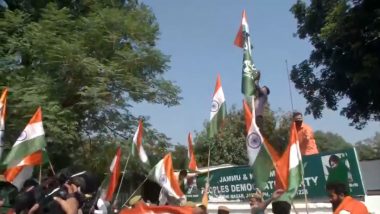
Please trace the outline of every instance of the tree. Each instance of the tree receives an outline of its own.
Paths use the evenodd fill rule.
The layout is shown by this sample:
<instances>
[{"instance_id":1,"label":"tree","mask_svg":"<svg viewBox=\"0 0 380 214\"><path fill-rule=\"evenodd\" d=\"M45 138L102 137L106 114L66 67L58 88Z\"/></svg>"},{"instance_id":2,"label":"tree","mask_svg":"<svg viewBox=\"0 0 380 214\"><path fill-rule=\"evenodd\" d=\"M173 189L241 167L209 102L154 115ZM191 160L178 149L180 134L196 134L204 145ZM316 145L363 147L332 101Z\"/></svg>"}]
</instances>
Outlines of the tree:
<instances>
[{"instance_id":1,"label":"tree","mask_svg":"<svg viewBox=\"0 0 380 214\"><path fill-rule=\"evenodd\" d=\"M379 12L380 4L379 0L311 0L308 5L303 1L299 0L292 6L291 11L297 20L297 34L299 38L309 40L314 47L309 58L294 66L291 72L291 78L296 87L305 98L308 104L306 113L311 114L316 118L322 117L322 110L326 107L333 110L337 110L339 101L348 99L346 106L342 108L340 113L352 121L349 125L354 125L360 129L370 120L380 120L380 78L378 74L380 69L380 16Z\"/></svg>"},{"instance_id":2,"label":"tree","mask_svg":"<svg viewBox=\"0 0 380 214\"><path fill-rule=\"evenodd\" d=\"M6 0L9 9L0 10L0 86L9 86L8 109L5 137L8 147L13 143L37 107L42 106L48 150L54 163L60 167L66 166L75 162L81 165L85 163L93 163L95 152L100 152L106 144L121 144L132 137L138 120L131 112L133 102L147 102L171 106L179 104L180 89L170 81L164 79L162 75L168 68L169 57L162 54L155 45L159 32L158 24L150 9L143 4L132 0L127 2L114 0L58 1L45 0L25 1ZM147 140L150 144L169 140L165 135L158 137L163 141L158 141L153 138ZM113 147L110 152L113 158ZM153 129L151 133L158 133Z\"/></svg>"},{"instance_id":3,"label":"tree","mask_svg":"<svg viewBox=\"0 0 380 214\"><path fill-rule=\"evenodd\" d=\"M360 160L369 160L380 159L380 134L378 131L373 138L369 138L362 141L360 141L355 144Z\"/></svg>"},{"instance_id":4,"label":"tree","mask_svg":"<svg viewBox=\"0 0 380 214\"><path fill-rule=\"evenodd\" d=\"M223 127L215 138L208 138L207 133L208 122L205 123L204 128L200 133L196 133L195 141L195 153L199 167L203 166L207 166L209 145L211 146L210 165L227 164L225 163L240 165L244 165L248 163L248 160L246 146L246 137L244 113L243 110L238 110L233 106L225 119ZM286 113L276 116L273 111L270 110L269 105L267 105L264 112L264 127L262 132L263 136L268 138L270 142L280 153L284 151L287 145L288 141L291 118L291 113Z\"/></svg>"},{"instance_id":5,"label":"tree","mask_svg":"<svg viewBox=\"0 0 380 214\"><path fill-rule=\"evenodd\" d=\"M318 148L319 152L327 152L343 150L352 147L352 145L345 141L343 137L335 133L329 132L316 131L314 134L314 137L316 141Z\"/></svg>"}]
</instances>

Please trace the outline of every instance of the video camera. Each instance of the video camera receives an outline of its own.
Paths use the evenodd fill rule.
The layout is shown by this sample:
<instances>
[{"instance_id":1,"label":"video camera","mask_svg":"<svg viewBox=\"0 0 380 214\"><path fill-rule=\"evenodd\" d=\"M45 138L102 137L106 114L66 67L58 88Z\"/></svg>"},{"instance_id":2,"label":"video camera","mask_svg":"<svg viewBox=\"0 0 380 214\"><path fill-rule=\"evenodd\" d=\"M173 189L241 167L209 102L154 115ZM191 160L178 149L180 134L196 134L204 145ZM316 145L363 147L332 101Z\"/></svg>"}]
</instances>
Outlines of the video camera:
<instances>
[{"instance_id":1,"label":"video camera","mask_svg":"<svg viewBox=\"0 0 380 214\"><path fill-rule=\"evenodd\" d=\"M17 214L22 212L23 210L27 210L31 208L34 204L39 203L39 209L35 212L39 214L51 213L64 214L64 213L60 206L53 198L57 197L61 198L65 200L69 197L74 196L78 201L81 208L85 199L84 194L92 196L96 192L99 185L98 178L93 174L86 171L74 174L67 178L67 173L63 175L59 174L55 177L49 178L42 182L41 185L31 187L21 192L17 195L15 200L14 209ZM73 184L78 187L79 191L75 194L69 195L67 187L63 184Z\"/></svg>"}]
</instances>

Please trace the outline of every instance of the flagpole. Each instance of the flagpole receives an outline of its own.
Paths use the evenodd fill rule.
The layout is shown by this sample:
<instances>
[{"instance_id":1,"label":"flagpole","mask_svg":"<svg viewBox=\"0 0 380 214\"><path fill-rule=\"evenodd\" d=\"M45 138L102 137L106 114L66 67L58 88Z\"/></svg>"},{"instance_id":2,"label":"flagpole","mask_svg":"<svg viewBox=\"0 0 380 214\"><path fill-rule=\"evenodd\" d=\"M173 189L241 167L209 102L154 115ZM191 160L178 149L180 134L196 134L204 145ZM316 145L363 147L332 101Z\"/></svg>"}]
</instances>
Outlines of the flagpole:
<instances>
[{"instance_id":1,"label":"flagpole","mask_svg":"<svg viewBox=\"0 0 380 214\"><path fill-rule=\"evenodd\" d=\"M50 168L54 176L56 174L54 170L53 166L50 160L51 159L48 160L50 167Z\"/></svg>"},{"instance_id":2,"label":"flagpole","mask_svg":"<svg viewBox=\"0 0 380 214\"><path fill-rule=\"evenodd\" d=\"M124 180L124 175L125 177L127 167L131 154L130 152L127 158L126 163L123 170L123 174L119 185L118 190L115 197L114 202L114 204L118 202L117 201L122 185Z\"/></svg>"},{"instance_id":3,"label":"flagpole","mask_svg":"<svg viewBox=\"0 0 380 214\"><path fill-rule=\"evenodd\" d=\"M130 196L125 202L122 206L122 207L126 206L127 202L132 198L137 191L138 190L142 187L143 184L147 181L149 176L147 176L140 184L137 188Z\"/></svg>"},{"instance_id":4,"label":"flagpole","mask_svg":"<svg viewBox=\"0 0 380 214\"><path fill-rule=\"evenodd\" d=\"M301 175L302 182L301 182L303 189L305 201L306 209L307 214L309 214L308 204L308 200L307 196L306 189L304 181L304 170L302 158L301 158L302 176ZM293 100L291 86L290 80L290 76L288 68L288 63L286 59L285 61L287 74L288 80L289 92L291 104L292 112L294 112ZM297 146L298 154L301 154L299 150L299 146Z\"/></svg>"},{"instance_id":5,"label":"flagpole","mask_svg":"<svg viewBox=\"0 0 380 214\"><path fill-rule=\"evenodd\" d=\"M39 171L39 184L41 184L42 176L42 164L40 164Z\"/></svg>"}]
</instances>

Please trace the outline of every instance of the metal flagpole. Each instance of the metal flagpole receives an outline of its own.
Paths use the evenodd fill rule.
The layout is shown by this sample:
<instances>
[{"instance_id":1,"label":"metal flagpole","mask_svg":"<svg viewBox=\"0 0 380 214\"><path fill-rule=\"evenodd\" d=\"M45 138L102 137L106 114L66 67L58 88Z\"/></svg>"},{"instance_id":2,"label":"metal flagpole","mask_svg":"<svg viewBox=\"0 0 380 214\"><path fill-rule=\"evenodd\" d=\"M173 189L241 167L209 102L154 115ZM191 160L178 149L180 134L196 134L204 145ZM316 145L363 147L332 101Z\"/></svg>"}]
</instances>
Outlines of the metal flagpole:
<instances>
[{"instance_id":1,"label":"metal flagpole","mask_svg":"<svg viewBox=\"0 0 380 214\"><path fill-rule=\"evenodd\" d=\"M126 170L131 154L130 152L127 158L126 163L123 170L123 174L119 185L118 190L115 197L114 202L115 203L117 203L117 200L122 186L124 179L125 173L126 175Z\"/></svg>"},{"instance_id":2,"label":"metal flagpole","mask_svg":"<svg viewBox=\"0 0 380 214\"><path fill-rule=\"evenodd\" d=\"M127 202L132 198L137 191L138 190L142 187L143 184L147 181L149 176L148 176L142 181L144 182L141 182L139 186L137 188L130 196L125 202L122 206L122 207L126 206Z\"/></svg>"},{"instance_id":3,"label":"metal flagpole","mask_svg":"<svg viewBox=\"0 0 380 214\"><path fill-rule=\"evenodd\" d=\"M301 182L303 189L305 201L306 206L306 210L307 214L309 213L308 205L308 201L305 184L304 181L304 171L302 159L301 157L302 176L301 177L302 181ZM292 112L294 112L293 100L291 86L290 79L290 75L289 73L287 60L285 60L287 74L288 80L289 92L291 104ZM298 153L299 155L300 153L299 148L297 145ZM294 205L293 207L295 208Z\"/></svg>"}]
</instances>

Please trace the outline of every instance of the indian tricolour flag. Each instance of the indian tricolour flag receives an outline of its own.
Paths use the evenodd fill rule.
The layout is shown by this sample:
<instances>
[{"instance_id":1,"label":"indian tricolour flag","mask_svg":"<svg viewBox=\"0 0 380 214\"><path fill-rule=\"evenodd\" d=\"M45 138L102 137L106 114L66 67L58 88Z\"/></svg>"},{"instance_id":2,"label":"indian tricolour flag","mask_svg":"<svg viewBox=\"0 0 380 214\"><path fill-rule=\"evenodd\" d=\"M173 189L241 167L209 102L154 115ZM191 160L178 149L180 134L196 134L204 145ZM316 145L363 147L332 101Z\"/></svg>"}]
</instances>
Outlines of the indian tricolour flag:
<instances>
[{"instance_id":1,"label":"indian tricolour flag","mask_svg":"<svg viewBox=\"0 0 380 214\"><path fill-rule=\"evenodd\" d=\"M142 145L143 141L143 125L142 120L139 120L139 123L137 129L133 138L133 142L132 147L133 145L132 152L133 156L135 153L136 150L140 159L143 163L147 163L148 162L148 158L144 149Z\"/></svg>"},{"instance_id":2,"label":"indian tricolour flag","mask_svg":"<svg viewBox=\"0 0 380 214\"><path fill-rule=\"evenodd\" d=\"M189 133L188 136L188 153L189 163L188 168L191 170L196 171L197 169L197 165L193 149L192 138L191 133Z\"/></svg>"},{"instance_id":3,"label":"indian tricolour flag","mask_svg":"<svg viewBox=\"0 0 380 214\"><path fill-rule=\"evenodd\" d=\"M112 200L113 196L114 193L118 184L120 175L120 169L121 153L121 149L120 146L117 150L115 157L113 159L109 169L110 171L107 189L104 199L109 202Z\"/></svg>"},{"instance_id":4,"label":"indian tricolour flag","mask_svg":"<svg viewBox=\"0 0 380 214\"><path fill-rule=\"evenodd\" d=\"M255 80L259 78L259 73L254 64L252 59L252 55L250 38L249 27L245 10L244 10L242 15L242 19L240 27L235 39L234 44L239 47L244 49L243 50L243 60L242 79L242 83L241 90L244 95L248 97L249 96L253 96L255 93Z\"/></svg>"},{"instance_id":5,"label":"indian tricolour flag","mask_svg":"<svg viewBox=\"0 0 380 214\"><path fill-rule=\"evenodd\" d=\"M149 174L151 179L157 183L172 197L179 199L185 198L185 194L181 191L179 182L174 173L171 154L169 152L163 159L158 162L150 172Z\"/></svg>"},{"instance_id":6,"label":"indian tricolour flag","mask_svg":"<svg viewBox=\"0 0 380 214\"><path fill-rule=\"evenodd\" d=\"M5 124L6 106L6 101L8 89L6 88L4 88L0 98L0 158L1 160L4 144L3 138L5 129Z\"/></svg>"},{"instance_id":7,"label":"indian tricolour flag","mask_svg":"<svg viewBox=\"0 0 380 214\"><path fill-rule=\"evenodd\" d=\"M249 159L249 163L253 169L253 174L255 178L256 184L259 189L264 190L270 175L270 171L273 169L273 165L274 159L278 159L278 154L265 138L263 138L257 125L256 126L255 118L254 97L252 97L252 104L253 108L251 109L244 99L243 102L243 106L245 114L245 121L247 134L246 143L247 151Z\"/></svg>"},{"instance_id":8,"label":"indian tricolour flag","mask_svg":"<svg viewBox=\"0 0 380 214\"><path fill-rule=\"evenodd\" d=\"M6 172L4 173L6 180L12 183L20 189L25 181L31 177L33 172L33 166L40 165L43 160L43 151L46 145L45 143L44 132L42 121L42 114L40 106L35 113L22 133L16 141L8 155L4 161L4 163L7 167Z\"/></svg>"},{"instance_id":9,"label":"indian tricolour flag","mask_svg":"<svg viewBox=\"0 0 380 214\"><path fill-rule=\"evenodd\" d=\"M42 114L41 107L39 107L23 131L14 144L11 150L8 154L3 163L9 167L15 165L23 159L29 155L38 151L42 150L46 146L45 139L45 135L42 120Z\"/></svg>"},{"instance_id":10,"label":"indian tricolour flag","mask_svg":"<svg viewBox=\"0 0 380 214\"><path fill-rule=\"evenodd\" d=\"M214 92L210 116L210 121L208 133L208 136L211 137L215 136L218 132L219 129L222 125L224 119L227 113L225 99L221 83L221 80L220 75L218 75Z\"/></svg>"},{"instance_id":11,"label":"indian tricolour flag","mask_svg":"<svg viewBox=\"0 0 380 214\"><path fill-rule=\"evenodd\" d=\"M37 151L27 156L13 166L8 167L4 173L4 176L7 181L11 183L15 186L20 190L26 180L32 177L33 169L34 166L39 165L43 163L43 152L41 151Z\"/></svg>"},{"instance_id":12,"label":"indian tricolour flag","mask_svg":"<svg viewBox=\"0 0 380 214\"><path fill-rule=\"evenodd\" d=\"M281 200L291 202L296 194L297 190L300 185L302 181L303 173L302 158L301 153L299 147L298 137L296 127L294 121L291 126L288 146L281 158L277 161L276 178L276 188L281 188L287 191L277 200Z\"/></svg>"}]
</instances>

